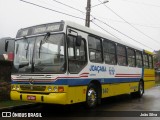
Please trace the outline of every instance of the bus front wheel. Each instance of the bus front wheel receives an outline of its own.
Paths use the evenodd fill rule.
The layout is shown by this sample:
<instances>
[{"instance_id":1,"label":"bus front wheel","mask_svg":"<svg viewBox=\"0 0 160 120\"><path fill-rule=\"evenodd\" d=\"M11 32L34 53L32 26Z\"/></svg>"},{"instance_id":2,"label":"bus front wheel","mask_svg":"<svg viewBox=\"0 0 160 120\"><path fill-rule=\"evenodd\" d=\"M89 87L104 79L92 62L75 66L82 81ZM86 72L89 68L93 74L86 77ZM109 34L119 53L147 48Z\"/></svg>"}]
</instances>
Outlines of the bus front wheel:
<instances>
[{"instance_id":1,"label":"bus front wheel","mask_svg":"<svg viewBox=\"0 0 160 120\"><path fill-rule=\"evenodd\" d=\"M136 92L131 93L132 96L137 98L141 98L143 96L144 92L144 86L143 81L140 81L139 84L138 91Z\"/></svg>"},{"instance_id":2,"label":"bus front wheel","mask_svg":"<svg viewBox=\"0 0 160 120\"><path fill-rule=\"evenodd\" d=\"M86 95L86 104L87 108L93 108L97 105L98 101L98 91L96 86L92 83L88 86L88 87Z\"/></svg>"}]
</instances>

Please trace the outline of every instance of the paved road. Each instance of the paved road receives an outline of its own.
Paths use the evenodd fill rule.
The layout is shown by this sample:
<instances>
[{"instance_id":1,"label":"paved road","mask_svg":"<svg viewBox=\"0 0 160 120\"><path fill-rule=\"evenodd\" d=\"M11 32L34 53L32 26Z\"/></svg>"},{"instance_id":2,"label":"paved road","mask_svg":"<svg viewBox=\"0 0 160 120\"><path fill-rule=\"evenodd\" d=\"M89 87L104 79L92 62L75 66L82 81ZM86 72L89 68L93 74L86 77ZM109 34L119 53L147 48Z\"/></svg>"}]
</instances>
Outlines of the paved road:
<instances>
[{"instance_id":1,"label":"paved road","mask_svg":"<svg viewBox=\"0 0 160 120\"><path fill-rule=\"evenodd\" d=\"M131 98L130 95L124 95L113 97L107 98L102 100L102 104L91 110L87 110L83 105L84 104L79 104L66 106L54 105L39 105L35 107L32 108L16 109L11 110L11 112L20 113L41 113L41 114L43 118L47 117L47 119L53 119L53 120L57 119L62 120L60 119L74 120L76 117L76 120L82 120L82 118L86 120L106 120L107 116L107 120L110 118L113 120L128 120L128 116L130 120L134 120L135 118L138 120L156 120L160 119L160 85L151 89L145 91L145 93L143 97L139 99L135 98ZM150 117L139 117L141 114L146 115L150 115ZM157 114L159 117L156 117ZM151 115L153 116L155 117L151 117Z\"/></svg>"}]
</instances>

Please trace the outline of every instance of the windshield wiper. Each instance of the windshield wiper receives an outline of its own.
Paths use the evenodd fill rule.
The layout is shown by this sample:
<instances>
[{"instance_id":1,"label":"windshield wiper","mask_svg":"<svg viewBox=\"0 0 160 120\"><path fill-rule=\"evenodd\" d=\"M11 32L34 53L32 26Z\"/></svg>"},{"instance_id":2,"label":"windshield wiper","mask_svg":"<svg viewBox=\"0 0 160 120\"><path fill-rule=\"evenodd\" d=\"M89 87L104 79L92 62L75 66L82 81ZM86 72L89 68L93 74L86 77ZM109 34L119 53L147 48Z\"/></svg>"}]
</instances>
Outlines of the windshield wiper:
<instances>
[{"instance_id":1,"label":"windshield wiper","mask_svg":"<svg viewBox=\"0 0 160 120\"><path fill-rule=\"evenodd\" d=\"M19 44L17 44L16 47L16 55L17 53L19 48Z\"/></svg>"},{"instance_id":2,"label":"windshield wiper","mask_svg":"<svg viewBox=\"0 0 160 120\"><path fill-rule=\"evenodd\" d=\"M48 39L50 35L50 32L46 32L48 33L44 36L44 39L40 41L39 50L39 59L40 57L40 51L42 46L42 42L46 42Z\"/></svg>"}]
</instances>

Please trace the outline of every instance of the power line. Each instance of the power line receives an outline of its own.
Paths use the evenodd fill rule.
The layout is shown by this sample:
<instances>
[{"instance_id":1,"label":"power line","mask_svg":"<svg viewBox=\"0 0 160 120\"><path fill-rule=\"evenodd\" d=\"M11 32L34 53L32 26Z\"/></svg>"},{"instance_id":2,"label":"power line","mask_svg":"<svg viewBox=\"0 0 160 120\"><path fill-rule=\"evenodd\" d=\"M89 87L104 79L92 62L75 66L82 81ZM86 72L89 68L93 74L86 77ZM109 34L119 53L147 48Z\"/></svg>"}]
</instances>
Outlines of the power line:
<instances>
[{"instance_id":1,"label":"power line","mask_svg":"<svg viewBox=\"0 0 160 120\"><path fill-rule=\"evenodd\" d=\"M56 0L51 0L53 1L63 5L70 8L80 12L84 14L86 13L78 9L68 5L63 3Z\"/></svg>"},{"instance_id":2,"label":"power line","mask_svg":"<svg viewBox=\"0 0 160 120\"><path fill-rule=\"evenodd\" d=\"M28 2L23 0L19 0L28 4L29 4L39 7L45 9L56 12L62 14L72 17L84 20L86 19L82 18L72 15L62 12L55 10L42 6L39 5L34 3ZM137 41L125 34L121 32L113 27L102 21L94 17L94 19L95 19L104 24L118 32L127 37L133 40L146 47L151 49L153 49ZM101 27L94 23L94 24L108 33L118 39L120 39L111 33L107 31ZM93 18L93 15L92 16Z\"/></svg>"},{"instance_id":3,"label":"power line","mask_svg":"<svg viewBox=\"0 0 160 120\"><path fill-rule=\"evenodd\" d=\"M60 2L56 0L52 0L58 3L73 9L82 13L86 13L82 11L73 7L66 4ZM113 36L118 39L121 39L117 37L111 33L107 31L93 22L92 23L94 24L105 31L109 34ZM94 17L91 15L94 19L96 17Z\"/></svg>"},{"instance_id":4,"label":"power line","mask_svg":"<svg viewBox=\"0 0 160 120\"><path fill-rule=\"evenodd\" d=\"M59 11L48 8L47 8L43 6L38 5L33 3L22 0L20 0L20 1L30 4L43 8L49 10L63 14L73 17L75 17L81 19L83 19L78 17L72 15L63 13L64 12L59 12ZM64 4L62 4L69 7L78 11L81 11L79 10L74 8L68 5ZM119 39L119 38L107 31L106 32L108 33L118 39ZM56 2L58 1L54 0L52 1L56 1ZM63 3L57 2L61 4ZM83 11L80 12L85 13ZM84 18L83 20L85 20ZM95 23L94 22L94 24L95 24ZM97 24L97 26L98 26L98 25ZM99 25L99 27L100 27L100 26Z\"/></svg>"},{"instance_id":5,"label":"power line","mask_svg":"<svg viewBox=\"0 0 160 120\"><path fill-rule=\"evenodd\" d=\"M63 5L70 8L80 12L84 14L86 13L78 9L63 3L56 0L51 0L53 1ZM132 24L145 27L158 28L160 28L160 27L158 27L147 25L143 25L138 23L134 23L128 22L131 24ZM115 20L106 18L102 18L102 19L106 19L117 22L126 23L126 22ZM101 3L100 2L100 4L101 4ZM91 16L92 16L92 15L91 14Z\"/></svg>"},{"instance_id":6,"label":"power line","mask_svg":"<svg viewBox=\"0 0 160 120\"><path fill-rule=\"evenodd\" d=\"M138 4L142 4L142 5L155 7L160 7L160 5L151 4L142 2L132 1L127 0L123 0L121 1L128 2Z\"/></svg>"},{"instance_id":7,"label":"power line","mask_svg":"<svg viewBox=\"0 0 160 120\"><path fill-rule=\"evenodd\" d=\"M90 15L94 18L92 19L96 19L100 22L104 24L118 32L123 35L134 41L139 43L140 44L146 47L150 48L151 47L149 47L134 39L123 33L111 26L96 18L92 15ZM56 0L52 0L58 3L73 9L81 12L84 13L84 12L73 7L66 4L60 2ZM106 32L108 33L118 39L120 38L118 38L114 35L107 31ZM99 27L101 26L95 25ZM94 22L94 24L95 24L95 23ZM101 27L101 29L102 29L102 28ZM151 49L152 49L153 48L151 48Z\"/></svg>"},{"instance_id":8,"label":"power line","mask_svg":"<svg viewBox=\"0 0 160 120\"><path fill-rule=\"evenodd\" d=\"M92 21L92 23L106 32L110 34L108 31L98 25ZM153 50L155 50L141 43L140 44L142 45ZM121 39L112 34L111 35L113 36L120 40L121 40ZM135 42L137 42L136 40ZM134 39L133 38L133 40L134 40Z\"/></svg>"},{"instance_id":9,"label":"power line","mask_svg":"<svg viewBox=\"0 0 160 120\"><path fill-rule=\"evenodd\" d=\"M47 0L37 0L38 2L42 3L41 5L43 5L44 6L45 3L47 5L47 7L50 7L56 9L56 8L59 8L61 11L65 11L66 13L67 11L64 9L63 8L60 8L57 6L52 1L50 2L50 1L47 1ZM52 3L51 2L52 2ZM53 3L53 4L52 4Z\"/></svg>"},{"instance_id":10,"label":"power line","mask_svg":"<svg viewBox=\"0 0 160 120\"><path fill-rule=\"evenodd\" d=\"M159 29L160 27L158 27L150 25L146 25L138 23L136 23L128 22L131 24L140 26L145 27L154 28ZM102 17L98 16L96 16L96 17L107 20L116 22L128 24L126 22L118 20L107 18Z\"/></svg>"},{"instance_id":11,"label":"power line","mask_svg":"<svg viewBox=\"0 0 160 120\"><path fill-rule=\"evenodd\" d=\"M115 30L121 34L129 38L130 39L131 39L146 47L147 47L147 46L143 44L136 40L135 40L127 35L123 33L109 25L103 22L105 24L111 28ZM54 1L68 7L81 12L84 13L83 11L77 9L66 4L60 2L56 0L52 0ZM105 30L106 32L118 39L120 39L111 33ZM94 15L90 15L95 19L96 19L102 23L102 21L94 17L92 16ZM104 30L104 29L99 26L92 21L94 24ZM152 49L152 48L151 47L151 49Z\"/></svg>"},{"instance_id":12,"label":"power line","mask_svg":"<svg viewBox=\"0 0 160 120\"><path fill-rule=\"evenodd\" d=\"M136 40L129 36L125 34L113 27L102 21L96 18L94 19L106 25L119 33L132 40L144 46L153 50L151 47L147 46L144 44Z\"/></svg>"},{"instance_id":13,"label":"power line","mask_svg":"<svg viewBox=\"0 0 160 120\"><path fill-rule=\"evenodd\" d=\"M77 18L83 20L84 20L86 19L76 16L66 13L52 9L39 5L34 3L23 0L19 0L28 4L29 4L39 7L45 9L56 12L62 14L72 17Z\"/></svg>"},{"instance_id":14,"label":"power line","mask_svg":"<svg viewBox=\"0 0 160 120\"><path fill-rule=\"evenodd\" d=\"M120 40L122 40L113 34L109 32L100 26L95 23L96 22L91 21L93 24L100 28L104 31L116 38Z\"/></svg>"},{"instance_id":15,"label":"power line","mask_svg":"<svg viewBox=\"0 0 160 120\"><path fill-rule=\"evenodd\" d=\"M82 13L86 13L82 11L73 7L66 4L60 2L56 0L51 0L57 2L58 3L73 9L78 11ZM118 39L121 39L117 37L111 33L107 31L106 32ZM99 26L93 22L94 24L104 30L104 29ZM93 18L99 20L96 18L92 16L94 15L91 15ZM111 26L110 27L113 29Z\"/></svg>"},{"instance_id":16,"label":"power line","mask_svg":"<svg viewBox=\"0 0 160 120\"><path fill-rule=\"evenodd\" d=\"M122 17L115 12L110 8L104 4L104 6L112 12L117 16L120 18L132 27L139 32L150 39L154 41L159 43L160 42L156 40L147 35L143 32L137 28L135 27L127 21ZM101 0L97 0L101 3L102 3Z\"/></svg>"}]
</instances>

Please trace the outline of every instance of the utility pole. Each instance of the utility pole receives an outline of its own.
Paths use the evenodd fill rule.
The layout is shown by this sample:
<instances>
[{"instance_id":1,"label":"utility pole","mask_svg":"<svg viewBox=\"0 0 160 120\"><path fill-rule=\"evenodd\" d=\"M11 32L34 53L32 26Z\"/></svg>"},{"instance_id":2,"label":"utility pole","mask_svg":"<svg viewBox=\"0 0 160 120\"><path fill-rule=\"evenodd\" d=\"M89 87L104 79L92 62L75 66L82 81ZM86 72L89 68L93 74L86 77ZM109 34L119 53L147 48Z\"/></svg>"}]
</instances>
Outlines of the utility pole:
<instances>
[{"instance_id":1,"label":"utility pole","mask_svg":"<svg viewBox=\"0 0 160 120\"><path fill-rule=\"evenodd\" d=\"M91 4L91 0L87 0L86 14L86 18L85 25L86 27L90 27L90 18Z\"/></svg>"},{"instance_id":2,"label":"utility pole","mask_svg":"<svg viewBox=\"0 0 160 120\"><path fill-rule=\"evenodd\" d=\"M91 0L87 0L86 14L85 26L88 27L90 27L90 19L91 5ZM104 4L110 1L107 0L105 0L99 4L93 6L91 7L95 7L99 5Z\"/></svg>"}]
</instances>

